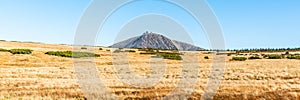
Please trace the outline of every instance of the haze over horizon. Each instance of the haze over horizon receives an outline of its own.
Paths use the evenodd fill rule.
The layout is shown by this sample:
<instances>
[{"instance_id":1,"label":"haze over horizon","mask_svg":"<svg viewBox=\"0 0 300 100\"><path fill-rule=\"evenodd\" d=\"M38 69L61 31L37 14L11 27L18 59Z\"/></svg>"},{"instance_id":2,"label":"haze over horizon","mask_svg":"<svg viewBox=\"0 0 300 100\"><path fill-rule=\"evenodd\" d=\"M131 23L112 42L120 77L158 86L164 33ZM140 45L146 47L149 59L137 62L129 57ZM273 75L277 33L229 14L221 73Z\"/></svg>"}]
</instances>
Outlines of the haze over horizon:
<instances>
[{"instance_id":1,"label":"haze over horizon","mask_svg":"<svg viewBox=\"0 0 300 100\"><path fill-rule=\"evenodd\" d=\"M300 1L294 0L279 0L275 1L271 0L241 0L243 1L231 0L224 1L216 0L207 0L207 2L215 13L223 30L226 46L229 49L254 48L289 48L300 47L300 40L298 39L300 31ZM74 37L76 29L81 17L91 0L83 0L75 2L71 0L45 0L41 1L33 0L1 0L0 3L1 8L0 11L3 16L0 16L0 33L1 35L0 40L17 41L28 41L55 44L73 44ZM205 33L199 25L187 14L179 8L160 1L144 0L123 7L112 15L107 21L102 31L99 31L99 35L96 45L103 46L108 46L113 44L120 30L119 26L122 26L124 22L129 20L136 16L146 12L156 12L163 13L170 16L181 24L189 34L188 38L192 39L192 41L182 41L185 42L192 43L197 46L204 48L210 48L209 42L206 37ZM180 40L183 34L177 30L170 31L172 28L164 30L153 30L153 32L162 34L176 40ZM127 34L126 38L133 37L142 33L148 30L134 30L122 34ZM136 7L140 7L140 9L135 9ZM163 28L163 25L157 25ZM147 27L146 23L143 27ZM148 31L152 31L150 28Z\"/></svg>"}]
</instances>

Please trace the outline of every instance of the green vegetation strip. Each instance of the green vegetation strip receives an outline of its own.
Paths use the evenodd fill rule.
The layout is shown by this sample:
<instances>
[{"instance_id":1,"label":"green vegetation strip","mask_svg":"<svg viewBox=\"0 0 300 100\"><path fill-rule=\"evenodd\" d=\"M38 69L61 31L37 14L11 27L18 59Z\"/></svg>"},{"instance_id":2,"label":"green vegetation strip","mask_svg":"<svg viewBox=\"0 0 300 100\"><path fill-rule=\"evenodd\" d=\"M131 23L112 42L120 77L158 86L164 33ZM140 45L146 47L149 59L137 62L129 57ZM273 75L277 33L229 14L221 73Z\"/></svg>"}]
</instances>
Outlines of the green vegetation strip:
<instances>
[{"instance_id":1,"label":"green vegetation strip","mask_svg":"<svg viewBox=\"0 0 300 100\"><path fill-rule=\"evenodd\" d=\"M264 58L269 59L281 59L285 57L282 55L276 54L272 54L270 55L264 55Z\"/></svg>"},{"instance_id":2,"label":"green vegetation strip","mask_svg":"<svg viewBox=\"0 0 300 100\"><path fill-rule=\"evenodd\" d=\"M247 58L251 60L252 59L262 59L258 56L250 56L252 57Z\"/></svg>"},{"instance_id":3,"label":"green vegetation strip","mask_svg":"<svg viewBox=\"0 0 300 100\"><path fill-rule=\"evenodd\" d=\"M230 60L237 61L244 61L248 59L245 57L234 57Z\"/></svg>"},{"instance_id":4,"label":"green vegetation strip","mask_svg":"<svg viewBox=\"0 0 300 100\"><path fill-rule=\"evenodd\" d=\"M163 58L163 59L178 60L183 60L179 53L175 53L163 52L159 52L159 50L157 49L139 49L139 51L146 51L144 52L139 53L141 54L156 55Z\"/></svg>"},{"instance_id":5,"label":"green vegetation strip","mask_svg":"<svg viewBox=\"0 0 300 100\"><path fill-rule=\"evenodd\" d=\"M203 57L206 59L209 59L209 57L207 56Z\"/></svg>"},{"instance_id":6,"label":"green vegetation strip","mask_svg":"<svg viewBox=\"0 0 300 100\"><path fill-rule=\"evenodd\" d=\"M9 50L0 48L0 52L9 52L13 54L31 54L33 50L27 49L13 49Z\"/></svg>"},{"instance_id":7,"label":"green vegetation strip","mask_svg":"<svg viewBox=\"0 0 300 100\"><path fill-rule=\"evenodd\" d=\"M9 50L1 48L0 47L0 52L9 52Z\"/></svg>"},{"instance_id":8,"label":"green vegetation strip","mask_svg":"<svg viewBox=\"0 0 300 100\"><path fill-rule=\"evenodd\" d=\"M58 56L63 57L74 58L89 57L100 57L100 55L98 54L87 52L79 52L65 51L51 51L47 52L44 54Z\"/></svg>"},{"instance_id":9,"label":"green vegetation strip","mask_svg":"<svg viewBox=\"0 0 300 100\"><path fill-rule=\"evenodd\" d=\"M182 58L179 54L175 53L159 53L164 59L177 60L182 60Z\"/></svg>"},{"instance_id":10,"label":"green vegetation strip","mask_svg":"<svg viewBox=\"0 0 300 100\"><path fill-rule=\"evenodd\" d=\"M286 57L289 59L300 59L300 55L290 55Z\"/></svg>"},{"instance_id":11,"label":"green vegetation strip","mask_svg":"<svg viewBox=\"0 0 300 100\"><path fill-rule=\"evenodd\" d=\"M11 53L14 54L31 54L33 50L27 49L12 49L8 51Z\"/></svg>"}]
</instances>

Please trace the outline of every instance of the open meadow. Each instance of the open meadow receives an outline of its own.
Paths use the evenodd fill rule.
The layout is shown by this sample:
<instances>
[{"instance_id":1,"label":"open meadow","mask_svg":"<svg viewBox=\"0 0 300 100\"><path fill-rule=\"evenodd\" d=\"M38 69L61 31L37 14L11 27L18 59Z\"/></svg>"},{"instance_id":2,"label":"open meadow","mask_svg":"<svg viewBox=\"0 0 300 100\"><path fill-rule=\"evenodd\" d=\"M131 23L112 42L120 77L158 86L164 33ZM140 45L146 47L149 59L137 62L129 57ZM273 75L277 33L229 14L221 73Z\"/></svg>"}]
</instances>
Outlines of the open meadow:
<instances>
[{"instance_id":1,"label":"open meadow","mask_svg":"<svg viewBox=\"0 0 300 100\"><path fill-rule=\"evenodd\" d=\"M31 54L13 54L9 52L0 51L0 99L6 100L15 99L85 99L83 92L79 86L76 79L74 69L73 59L85 59L83 58L70 58L44 54L49 51L72 51L74 46L35 43L13 42L0 41L0 48L8 50L13 49L29 49L33 50ZM217 100L229 100L233 99L237 100L246 99L252 100L257 99L282 99L286 100L291 99L293 100L300 99L300 60L294 59L257 59L242 61L233 61L231 60L235 55L234 54L226 56L226 64L220 86L214 98ZM117 73L114 68L112 48L98 47L88 47L87 49L94 49L94 53L100 55L100 57L95 57L95 62L99 72L99 76L104 82L111 92L121 99L160 99L168 94L177 86L178 82L182 77L180 73L190 73L186 70L182 70L183 68L182 60L177 60L165 59L165 68L166 70L159 82L152 87L144 88L135 87L122 82L116 75ZM199 54L199 65L196 64L200 71L195 77L188 77L198 81L196 85L188 98L197 100L200 99L204 92L210 75L212 62L215 53L207 53L200 51L191 51L190 53ZM128 54L129 61L123 64L129 64L132 71L137 74L143 77L147 77L154 71L149 68L149 60L154 55L148 54L141 54L142 51L133 48ZM159 66L160 67L162 63L153 63ZM285 52L275 52L281 54ZM263 51L258 54L264 53Z\"/></svg>"}]
</instances>

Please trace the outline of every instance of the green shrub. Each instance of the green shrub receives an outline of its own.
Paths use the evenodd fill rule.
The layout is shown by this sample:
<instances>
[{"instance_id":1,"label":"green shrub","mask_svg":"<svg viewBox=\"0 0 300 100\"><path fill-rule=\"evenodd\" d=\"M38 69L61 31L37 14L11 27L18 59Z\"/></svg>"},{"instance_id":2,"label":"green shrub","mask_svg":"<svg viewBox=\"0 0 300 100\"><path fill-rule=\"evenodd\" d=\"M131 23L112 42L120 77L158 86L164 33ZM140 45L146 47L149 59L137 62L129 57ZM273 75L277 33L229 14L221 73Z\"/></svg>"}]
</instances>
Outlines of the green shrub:
<instances>
[{"instance_id":1,"label":"green shrub","mask_svg":"<svg viewBox=\"0 0 300 100\"><path fill-rule=\"evenodd\" d=\"M74 58L89 57L100 57L100 55L98 54L87 52L79 52L65 51L51 51L47 52L44 54L57 56L64 57Z\"/></svg>"},{"instance_id":2,"label":"green shrub","mask_svg":"<svg viewBox=\"0 0 300 100\"><path fill-rule=\"evenodd\" d=\"M12 42L20 42L18 41L9 41Z\"/></svg>"},{"instance_id":3,"label":"green shrub","mask_svg":"<svg viewBox=\"0 0 300 100\"><path fill-rule=\"evenodd\" d=\"M144 48L138 48L138 51L148 51L148 49Z\"/></svg>"},{"instance_id":4,"label":"green shrub","mask_svg":"<svg viewBox=\"0 0 300 100\"><path fill-rule=\"evenodd\" d=\"M145 50L145 52L141 52L140 54L147 54L152 55L159 54L159 52L155 52L153 49L147 50L149 49Z\"/></svg>"},{"instance_id":5,"label":"green shrub","mask_svg":"<svg viewBox=\"0 0 300 100\"><path fill-rule=\"evenodd\" d=\"M286 57L289 59L300 59L300 56L298 55L290 55Z\"/></svg>"},{"instance_id":6,"label":"green shrub","mask_svg":"<svg viewBox=\"0 0 300 100\"><path fill-rule=\"evenodd\" d=\"M247 59L262 59L258 56L252 56Z\"/></svg>"},{"instance_id":7,"label":"green shrub","mask_svg":"<svg viewBox=\"0 0 300 100\"><path fill-rule=\"evenodd\" d=\"M123 52L137 52L134 50L126 50Z\"/></svg>"},{"instance_id":8,"label":"green shrub","mask_svg":"<svg viewBox=\"0 0 300 100\"><path fill-rule=\"evenodd\" d=\"M173 53L160 53L161 57L165 58L163 59L177 60L182 60L182 58L179 54Z\"/></svg>"},{"instance_id":9,"label":"green shrub","mask_svg":"<svg viewBox=\"0 0 300 100\"><path fill-rule=\"evenodd\" d=\"M128 52L137 52L134 50L123 50L123 51L120 49L116 49L113 53Z\"/></svg>"},{"instance_id":10,"label":"green shrub","mask_svg":"<svg viewBox=\"0 0 300 100\"><path fill-rule=\"evenodd\" d=\"M290 53L287 51L285 54L285 55L289 55Z\"/></svg>"},{"instance_id":11,"label":"green shrub","mask_svg":"<svg viewBox=\"0 0 300 100\"><path fill-rule=\"evenodd\" d=\"M8 51L11 53L14 54L31 54L33 50L27 49L12 49Z\"/></svg>"},{"instance_id":12,"label":"green shrub","mask_svg":"<svg viewBox=\"0 0 300 100\"><path fill-rule=\"evenodd\" d=\"M230 60L237 61L244 61L248 59L245 57L234 57Z\"/></svg>"},{"instance_id":13,"label":"green shrub","mask_svg":"<svg viewBox=\"0 0 300 100\"><path fill-rule=\"evenodd\" d=\"M117 50L113 51L113 53L118 53L123 52L119 49L115 49Z\"/></svg>"},{"instance_id":14,"label":"green shrub","mask_svg":"<svg viewBox=\"0 0 300 100\"><path fill-rule=\"evenodd\" d=\"M141 52L140 54L150 55L154 55L158 53L154 52Z\"/></svg>"},{"instance_id":15,"label":"green shrub","mask_svg":"<svg viewBox=\"0 0 300 100\"><path fill-rule=\"evenodd\" d=\"M138 52L139 51L151 52L160 51L157 49L145 48L138 48Z\"/></svg>"},{"instance_id":16,"label":"green shrub","mask_svg":"<svg viewBox=\"0 0 300 100\"><path fill-rule=\"evenodd\" d=\"M209 59L209 57L207 56L203 57L206 59Z\"/></svg>"},{"instance_id":17,"label":"green shrub","mask_svg":"<svg viewBox=\"0 0 300 100\"><path fill-rule=\"evenodd\" d=\"M149 50L145 52L141 52L140 54L155 55L158 57L162 57L163 59L178 60L182 60L182 56L181 58L180 53L172 52L174 53L160 52L152 50Z\"/></svg>"},{"instance_id":18,"label":"green shrub","mask_svg":"<svg viewBox=\"0 0 300 100\"><path fill-rule=\"evenodd\" d=\"M89 48L85 47L81 47L82 50L87 50Z\"/></svg>"},{"instance_id":19,"label":"green shrub","mask_svg":"<svg viewBox=\"0 0 300 100\"><path fill-rule=\"evenodd\" d=\"M9 52L9 50L1 48L0 47L0 52Z\"/></svg>"},{"instance_id":20,"label":"green shrub","mask_svg":"<svg viewBox=\"0 0 300 100\"><path fill-rule=\"evenodd\" d=\"M282 59L284 57L282 55L274 54L270 55L264 55L264 58L271 59Z\"/></svg>"}]
</instances>

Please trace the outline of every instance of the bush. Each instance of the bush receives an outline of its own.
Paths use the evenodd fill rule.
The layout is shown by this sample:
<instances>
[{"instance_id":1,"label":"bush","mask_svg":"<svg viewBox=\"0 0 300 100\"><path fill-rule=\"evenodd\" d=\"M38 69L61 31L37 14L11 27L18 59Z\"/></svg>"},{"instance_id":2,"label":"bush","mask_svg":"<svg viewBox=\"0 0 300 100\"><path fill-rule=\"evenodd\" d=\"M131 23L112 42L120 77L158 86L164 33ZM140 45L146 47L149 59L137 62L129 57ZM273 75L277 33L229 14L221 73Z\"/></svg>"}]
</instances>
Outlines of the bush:
<instances>
[{"instance_id":1,"label":"bush","mask_svg":"<svg viewBox=\"0 0 300 100\"><path fill-rule=\"evenodd\" d=\"M290 55L286 57L289 59L300 59L300 56L298 55Z\"/></svg>"},{"instance_id":2,"label":"bush","mask_svg":"<svg viewBox=\"0 0 300 100\"><path fill-rule=\"evenodd\" d=\"M113 53L128 52L131 53L129 52L133 53L137 51L133 50L125 50L123 51L119 49L116 49Z\"/></svg>"},{"instance_id":3,"label":"bush","mask_svg":"<svg viewBox=\"0 0 300 100\"><path fill-rule=\"evenodd\" d=\"M64 57L74 58L89 57L100 57L100 55L98 54L96 54L88 52L79 52L65 51L51 51L47 52L44 54L57 56Z\"/></svg>"},{"instance_id":4,"label":"bush","mask_svg":"<svg viewBox=\"0 0 300 100\"><path fill-rule=\"evenodd\" d=\"M14 54L31 54L33 50L27 49L12 49L8 51L11 53Z\"/></svg>"},{"instance_id":5,"label":"bush","mask_svg":"<svg viewBox=\"0 0 300 100\"><path fill-rule=\"evenodd\" d=\"M207 56L203 57L206 59L209 59L209 57Z\"/></svg>"},{"instance_id":6,"label":"bush","mask_svg":"<svg viewBox=\"0 0 300 100\"><path fill-rule=\"evenodd\" d=\"M117 50L113 51L113 53L118 53L123 52L119 49L115 49Z\"/></svg>"},{"instance_id":7,"label":"bush","mask_svg":"<svg viewBox=\"0 0 300 100\"><path fill-rule=\"evenodd\" d=\"M158 49L145 48L138 48L138 52L139 51L151 52L155 52L155 50L158 51Z\"/></svg>"},{"instance_id":8,"label":"bush","mask_svg":"<svg viewBox=\"0 0 300 100\"><path fill-rule=\"evenodd\" d=\"M245 57L233 57L232 60L235 61L244 61L248 59Z\"/></svg>"},{"instance_id":9,"label":"bush","mask_svg":"<svg viewBox=\"0 0 300 100\"><path fill-rule=\"evenodd\" d=\"M138 48L138 51L148 51L148 49L144 48Z\"/></svg>"},{"instance_id":10,"label":"bush","mask_svg":"<svg viewBox=\"0 0 300 100\"><path fill-rule=\"evenodd\" d=\"M126 50L123 52L132 52L132 53L137 51L133 50Z\"/></svg>"},{"instance_id":11,"label":"bush","mask_svg":"<svg viewBox=\"0 0 300 100\"><path fill-rule=\"evenodd\" d=\"M148 54L152 55L159 54L159 52L156 52L152 49L148 50L144 51L146 52L142 52L139 54Z\"/></svg>"},{"instance_id":12,"label":"bush","mask_svg":"<svg viewBox=\"0 0 300 100\"><path fill-rule=\"evenodd\" d=\"M87 50L89 48L85 47L81 47L82 50Z\"/></svg>"},{"instance_id":13,"label":"bush","mask_svg":"<svg viewBox=\"0 0 300 100\"><path fill-rule=\"evenodd\" d=\"M182 56L181 58L180 53L174 53L160 52L155 51L157 52L154 51L154 50L150 50L148 51L139 53L142 54L153 55L157 55L158 57L162 57L163 59L178 60L182 60Z\"/></svg>"},{"instance_id":14,"label":"bush","mask_svg":"<svg viewBox=\"0 0 300 100\"><path fill-rule=\"evenodd\" d=\"M285 55L289 55L290 53L287 51L285 54Z\"/></svg>"},{"instance_id":15,"label":"bush","mask_svg":"<svg viewBox=\"0 0 300 100\"><path fill-rule=\"evenodd\" d=\"M270 55L264 55L264 58L271 59L282 59L284 57L282 55L274 54Z\"/></svg>"},{"instance_id":16,"label":"bush","mask_svg":"<svg viewBox=\"0 0 300 100\"><path fill-rule=\"evenodd\" d=\"M164 59L177 60L182 60L182 58L179 54L173 53L162 53L160 54Z\"/></svg>"},{"instance_id":17,"label":"bush","mask_svg":"<svg viewBox=\"0 0 300 100\"><path fill-rule=\"evenodd\" d=\"M252 56L247 59L262 59L258 56Z\"/></svg>"},{"instance_id":18,"label":"bush","mask_svg":"<svg viewBox=\"0 0 300 100\"><path fill-rule=\"evenodd\" d=\"M150 55L154 55L158 53L154 52L141 52L140 54Z\"/></svg>"},{"instance_id":19,"label":"bush","mask_svg":"<svg viewBox=\"0 0 300 100\"><path fill-rule=\"evenodd\" d=\"M0 47L0 52L9 52L9 50L1 48Z\"/></svg>"},{"instance_id":20,"label":"bush","mask_svg":"<svg viewBox=\"0 0 300 100\"><path fill-rule=\"evenodd\" d=\"M12 42L20 42L18 41L9 41Z\"/></svg>"}]
</instances>

